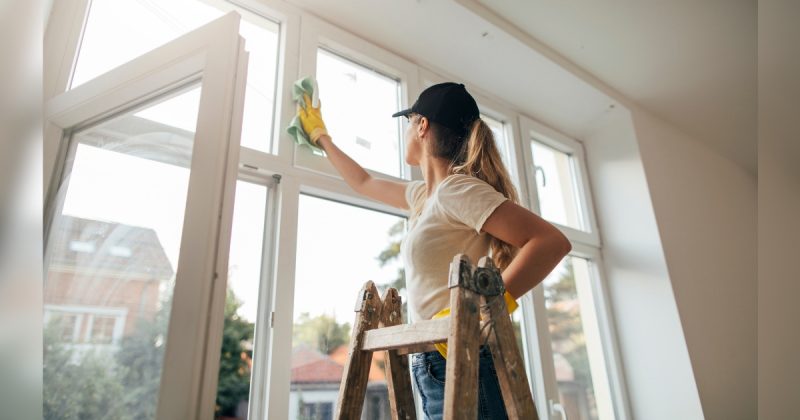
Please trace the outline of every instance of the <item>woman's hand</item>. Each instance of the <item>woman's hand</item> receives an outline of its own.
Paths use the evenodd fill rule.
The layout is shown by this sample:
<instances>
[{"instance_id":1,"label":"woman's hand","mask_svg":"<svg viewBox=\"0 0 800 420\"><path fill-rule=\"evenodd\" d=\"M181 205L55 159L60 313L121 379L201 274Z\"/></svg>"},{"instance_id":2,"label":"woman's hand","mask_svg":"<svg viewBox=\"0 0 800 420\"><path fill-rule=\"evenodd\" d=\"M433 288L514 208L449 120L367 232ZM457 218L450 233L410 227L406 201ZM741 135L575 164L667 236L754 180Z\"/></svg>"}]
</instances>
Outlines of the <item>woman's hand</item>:
<instances>
[{"instance_id":1,"label":"woman's hand","mask_svg":"<svg viewBox=\"0 0 800 420\"><path fill-rule=\"evenodd\" d=\"M299 117L303 129L309 137L310 141L315 145L320 146L318 142L321 136L327 135L327 130L321 115L321 102L319 107L313 107L310 96L304 94L303 97L306 107L304 108L298 105L298 109L297 113Z\"/></svg>"}]
</instances>

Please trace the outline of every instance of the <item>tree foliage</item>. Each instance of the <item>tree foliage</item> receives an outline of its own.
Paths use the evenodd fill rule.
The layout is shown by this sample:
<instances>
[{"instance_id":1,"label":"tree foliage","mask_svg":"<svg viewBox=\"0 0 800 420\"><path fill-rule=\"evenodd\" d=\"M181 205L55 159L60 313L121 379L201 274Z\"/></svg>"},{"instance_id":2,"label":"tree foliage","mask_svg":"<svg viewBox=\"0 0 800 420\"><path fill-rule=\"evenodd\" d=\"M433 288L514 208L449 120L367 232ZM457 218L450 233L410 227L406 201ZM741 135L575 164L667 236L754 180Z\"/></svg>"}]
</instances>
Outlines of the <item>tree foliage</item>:
<instances>
[{"instance_id":1,"label":"tree foliage","mask_svg":"<svg viewBox=\"0 0 800 420\"><path fill-rule=\"evenodd\" d=\"M317 350L324 354L329 354L338 347L344 344L348 344L350 340L350 331L351 327L349 323L338 324L333 316L321 315L312 318L308 313L302 313L296 321L293 330L293 343L307 346Z\"/></svg>"},{"instance_id":2,"label":"tree foliage","mask_svg":"<svg viewBox=\"0 0 800 420\"><path fill-rule=\"evenodd\" d=\"M49 325L44 330L43 411L45 419L90 419L109 418L127 420L155 418L169 317L170 298L166 298L153 319L140 318L133 333L123 338L118 349L103 349L95 351L80 351L75 345L59 342L58 337L58 324ZM238 317L237 312L241 304L229 288L226 302L217 401L217 415L233 415L239 402L248 398L250 378L249 365L242 357L244 341L252 340L254 325Z\"/></svg>"}]
</instances>

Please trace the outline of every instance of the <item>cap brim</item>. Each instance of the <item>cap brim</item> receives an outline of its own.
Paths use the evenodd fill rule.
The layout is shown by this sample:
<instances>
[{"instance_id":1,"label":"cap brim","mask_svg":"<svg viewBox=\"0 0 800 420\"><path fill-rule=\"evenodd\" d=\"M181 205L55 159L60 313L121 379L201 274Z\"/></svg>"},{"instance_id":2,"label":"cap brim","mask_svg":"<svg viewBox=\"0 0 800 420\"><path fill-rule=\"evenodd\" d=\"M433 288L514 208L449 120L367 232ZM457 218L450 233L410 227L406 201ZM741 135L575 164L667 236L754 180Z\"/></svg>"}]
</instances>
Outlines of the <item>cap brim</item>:
<instances>
[{"instance_id":1,"label":"cap brim","mask_svg":"<svg viewBox=\"0 0 800 420\"><path fill-rule=\"evenodd\" d=\"M405 116L413 112L412 111L409 107L409 109L404 110L393 114L392 117L396 117Z\"/></svg>"}]
</instances>

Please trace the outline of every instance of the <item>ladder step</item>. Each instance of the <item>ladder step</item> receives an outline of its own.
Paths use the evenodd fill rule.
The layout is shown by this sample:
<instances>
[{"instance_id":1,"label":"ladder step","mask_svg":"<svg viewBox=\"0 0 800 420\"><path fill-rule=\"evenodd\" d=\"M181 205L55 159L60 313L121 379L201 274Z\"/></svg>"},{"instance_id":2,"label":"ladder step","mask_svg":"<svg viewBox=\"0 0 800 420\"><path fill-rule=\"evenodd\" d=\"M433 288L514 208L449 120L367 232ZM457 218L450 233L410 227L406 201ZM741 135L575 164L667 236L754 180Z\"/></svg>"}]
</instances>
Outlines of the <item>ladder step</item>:
<instances>
[{"instance_id":1,"label":"ladder step","mask_svg":"<svg viewBox=\"0 0 800 420\"><path fill-rule=\"evenodd\" d=\"M369 330L364 332L364 340L361 349L365 351L396 350L402 355L420 352L427 348L427 344L446 342L450 331L450 317L433 320L420 321L414 324L405 324ZM485 328L486 321L480 321L481 333L480 343L485 343L490 329Z\"/></svg>"},{"instance_id":2,"label":"ladder step","mask_svg":"<svg viewBox=\"0 0 800 420\"><path fill-rule=\"evenodd\" d=\"M365 351L372 351L398 349L406 347L410 347L421 344L427 344L443 342L447 341L450 328L450 318L442 318L440 319L420 321L414 324L405 324L369 330L364 332L364 337L361 349Z\"/></svg>"}]
</instances>

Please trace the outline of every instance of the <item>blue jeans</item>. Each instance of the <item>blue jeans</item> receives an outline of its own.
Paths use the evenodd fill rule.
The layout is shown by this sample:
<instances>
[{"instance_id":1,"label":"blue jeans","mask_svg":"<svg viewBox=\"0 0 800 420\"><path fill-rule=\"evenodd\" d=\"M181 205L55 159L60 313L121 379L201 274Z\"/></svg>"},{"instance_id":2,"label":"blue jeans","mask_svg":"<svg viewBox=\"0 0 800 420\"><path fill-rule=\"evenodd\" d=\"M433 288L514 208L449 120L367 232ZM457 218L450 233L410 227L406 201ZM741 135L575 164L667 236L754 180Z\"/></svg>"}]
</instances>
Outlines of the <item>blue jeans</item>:
<instances>
[{"instance_id":1,"label":"blue jeans","mask_svg":"<svg viewBox=\"0 0 800 420\"><path fill-rule=\"evenodd\" d=\"M412 360L412 370L421 398L426 420L441 420L443 415L444 390L446 367L446 360L436 351L414 354ZM507 419L506 413L490 349L486 346L481 346L479 353L479 372L478 419Z\"/></svg>"}]
</instances>

